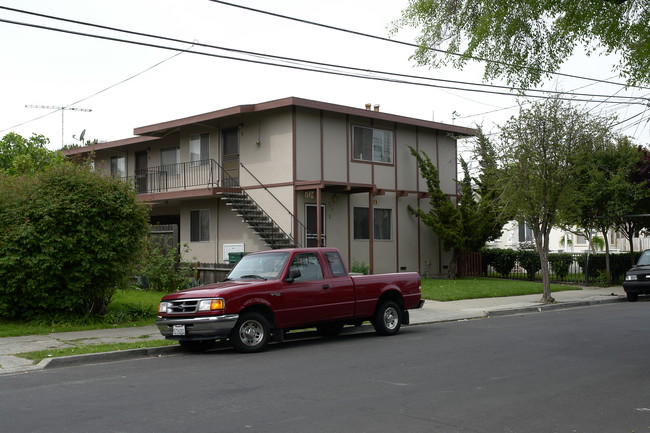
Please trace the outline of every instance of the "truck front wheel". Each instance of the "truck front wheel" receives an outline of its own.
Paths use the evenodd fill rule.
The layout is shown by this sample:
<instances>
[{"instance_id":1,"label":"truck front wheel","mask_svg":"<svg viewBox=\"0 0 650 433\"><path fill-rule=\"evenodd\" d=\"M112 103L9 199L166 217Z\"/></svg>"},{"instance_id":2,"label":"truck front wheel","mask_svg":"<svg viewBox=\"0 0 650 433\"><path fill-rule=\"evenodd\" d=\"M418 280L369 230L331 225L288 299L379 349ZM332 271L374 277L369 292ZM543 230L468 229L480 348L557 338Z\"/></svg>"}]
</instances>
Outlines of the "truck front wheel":
<instances>
[{"instance_id":1,"label":"truck front wheel","mask_svg":"<svg viewBox=\"0 0 650 433\"><path fill-rule=\"evenodd\" d=\"M389 300L381 303L374 316L372 323L377 333L386 336L393 335L399 332L402 321L402 316L400 307L394 302Z\"/></svg>"},{"instance_id":2,"label":"truck front wheel","mask_svg":"<svg viewBox=\"0 0 650 433\"><path fill-rule=\"evenodd\" d=\"M266 318L258 313L252 312L241 315L238 320L236 325L231 332L230 339L232 345L237 351L247 353L257 352L264 349L269 339L270 327Z\"/></svg>"}]
</instances>

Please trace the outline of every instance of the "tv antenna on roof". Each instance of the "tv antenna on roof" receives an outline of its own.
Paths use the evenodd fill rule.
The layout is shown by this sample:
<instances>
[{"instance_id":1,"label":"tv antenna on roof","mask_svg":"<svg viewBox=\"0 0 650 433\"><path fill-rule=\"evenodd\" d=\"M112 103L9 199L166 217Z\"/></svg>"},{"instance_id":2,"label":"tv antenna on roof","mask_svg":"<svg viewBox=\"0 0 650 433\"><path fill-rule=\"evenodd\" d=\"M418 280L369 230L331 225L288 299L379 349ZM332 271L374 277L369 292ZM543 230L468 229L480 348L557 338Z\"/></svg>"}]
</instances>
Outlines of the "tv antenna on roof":
<instances>
[{"instance_id":1,"label":"tv antenna on roof","mask_svg":"<svg viewBox=\"0 0 650 433\"><path fill-rule=\"evenodd\" d=\"M83 146L84 141L83 141L85 136L86 130L87 129L83 129L78 139L77 139L76 135L73 135L73 138L79 140Z\"/></svg>"},{"instance_id":2,"label":"tv antenna on roof","mask_svg":"<svg viewBox=\"0 0 650 433\"><path fill-rule=\"evenodd\" d=\"M63 149L64 143L64 114L65 110L80 111L87 112L91 112L91 109L80 108L65 106L54 106L32 105L25 105L26 108L32 108L51 109L60 110L62 118L61 122L62 126L61 139L61 146Z\"/></svg>"}]
</instances>

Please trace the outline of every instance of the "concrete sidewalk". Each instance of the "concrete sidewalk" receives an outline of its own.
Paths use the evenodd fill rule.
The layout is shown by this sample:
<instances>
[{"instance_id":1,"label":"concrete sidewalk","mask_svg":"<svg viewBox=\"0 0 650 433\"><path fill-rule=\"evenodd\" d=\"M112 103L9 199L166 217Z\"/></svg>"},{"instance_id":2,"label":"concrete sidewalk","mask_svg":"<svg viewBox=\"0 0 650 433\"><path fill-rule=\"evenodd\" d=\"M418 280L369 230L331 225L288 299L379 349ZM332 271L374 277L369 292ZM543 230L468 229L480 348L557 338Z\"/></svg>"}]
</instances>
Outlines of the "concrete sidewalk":
<instances>
[{"instance_id":1,"label":"concrete sidewalk","mask_svg":"<svg viewBox=\"0 0 650 433\"><path fill-rule=\"evenodd\" d=\"M155 326L124 328L58 333L29 336L0 338L0 374L13 373L59 366L79 365L89 363L96 363L136 357L155 356L165 353L179 352L179 346L171 346L149 349L137 349L114 352L46 359L35 365L31 361L14 355L21 353L52 349L73 347L81 345L111 343L123 343L156 340L164 340ZM621 286L605 288L592 288L552 293L557 303L545 305L539 302L540 294L509 297L476 299L458 301L442 302L427 300L422 309L411 310L411 325L482 318L512 314L535 313L553 310L589 306L607 303L625 301L625 294Z\"/></svg>"}]
</instances>

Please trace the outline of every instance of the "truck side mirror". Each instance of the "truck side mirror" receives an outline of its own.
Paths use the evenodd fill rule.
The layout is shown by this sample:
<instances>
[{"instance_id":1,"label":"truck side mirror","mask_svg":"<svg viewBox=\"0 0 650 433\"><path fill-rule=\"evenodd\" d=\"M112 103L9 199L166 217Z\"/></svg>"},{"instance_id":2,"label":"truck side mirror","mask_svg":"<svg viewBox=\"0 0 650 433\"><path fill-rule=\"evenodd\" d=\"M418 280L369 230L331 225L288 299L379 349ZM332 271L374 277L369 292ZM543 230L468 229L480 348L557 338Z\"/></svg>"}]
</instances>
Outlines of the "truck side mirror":
<instances>
[{"instance_id":1,"label":"truck side mirror","mask_svg":"<svg viewBox=\"0 0 650 433\"><path fill-rule=\"evenodd\" d=\"M286 279L287 282L293 282L295 279L300 277L301 276L301 272L299 269L295 268L290 268L288 275Z\"/></svg>"}]
</instances>

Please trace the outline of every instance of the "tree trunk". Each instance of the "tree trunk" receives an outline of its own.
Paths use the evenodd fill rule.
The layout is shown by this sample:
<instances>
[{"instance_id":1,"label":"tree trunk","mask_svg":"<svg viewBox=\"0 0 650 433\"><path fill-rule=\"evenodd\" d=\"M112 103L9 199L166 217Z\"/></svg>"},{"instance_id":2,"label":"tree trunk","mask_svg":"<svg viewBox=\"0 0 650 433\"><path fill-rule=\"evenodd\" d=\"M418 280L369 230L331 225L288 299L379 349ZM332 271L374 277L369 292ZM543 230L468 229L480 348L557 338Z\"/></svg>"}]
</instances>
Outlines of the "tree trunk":
<instances>
[{"instance_id":1,"label":"tree trunk","mask_svg":"<svg viewBox=\"0 0 650 433\"><path fill-rule=\"evenodd\" d=\"M604 240L605 246L605 252L606 272L608 280L609 281L611 282L611 273L610 256L609 243L607 233L607 229L603 229L602 232Z\"/></svg>"},{"instance_id":2,"label":"tree trunk","mask_svg":"<svg viewBox=\"0 0 650 433\"><path fill-rule=\"evenodd\" d=\"M540 230L535 236L535 243L539 254L543 287L543 293L540 302L547 303L554 303L555 299L552 297L550 285L550 272L548 255L549 249L549 241L550 233Z\"/></svg>"},{"instance_id":3,"label":"tree trunk","mask_svg":"<svg viewBox=\"0 0 650 433\"><path fill-rule=\"evenodd\" d=\"M448 278L451 279L456 279L458 276L458 263L460 255L460 250L456 248L452 248L452 257L450 261L448 272Z\"/></svg>"}]
</instances>

